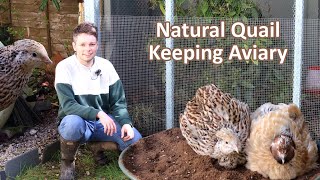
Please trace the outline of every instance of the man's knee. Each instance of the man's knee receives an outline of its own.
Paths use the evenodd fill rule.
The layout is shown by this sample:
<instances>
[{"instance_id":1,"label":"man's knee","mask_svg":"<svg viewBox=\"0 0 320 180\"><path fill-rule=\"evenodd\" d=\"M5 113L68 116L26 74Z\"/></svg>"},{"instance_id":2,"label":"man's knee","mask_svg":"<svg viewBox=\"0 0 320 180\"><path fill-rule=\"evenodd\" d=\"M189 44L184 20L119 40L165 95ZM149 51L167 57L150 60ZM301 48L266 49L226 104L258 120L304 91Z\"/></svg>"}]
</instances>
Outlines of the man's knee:
<instances>
[{"instance_id":1,"label":"man's knee","mask_svg":"<svg viewBox=\"0 0 320 180\"><path fill-rule=\"evenodd\" d=\"M86 125L83 119L80 117L76 115L69 115L65 117L64 117L61 122L58 128L59 132L59 133L64 139L72 141L76 141L80 140L83 136L85 132L86 128Z\"/></svg>"}]
</instances>

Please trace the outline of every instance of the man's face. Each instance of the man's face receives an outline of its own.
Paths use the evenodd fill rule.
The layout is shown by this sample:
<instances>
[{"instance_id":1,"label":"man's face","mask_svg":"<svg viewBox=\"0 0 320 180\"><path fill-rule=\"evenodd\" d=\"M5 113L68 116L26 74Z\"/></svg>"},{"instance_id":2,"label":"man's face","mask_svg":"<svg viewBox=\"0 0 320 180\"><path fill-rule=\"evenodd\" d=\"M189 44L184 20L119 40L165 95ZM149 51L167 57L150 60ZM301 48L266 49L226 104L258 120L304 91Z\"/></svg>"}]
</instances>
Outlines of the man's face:
<instances>
[{"instance_id":1,"label":"man's face","mask_svg":"<svg viewBox=\"0 0 320 180\"><path fill-rule=\"evenodd\" d=\"M79 61L82 63L90 62L94 57L96 54L98 47L98 45L97 40L95 36L83 33L81 34L79 34L72 44L73 46L74 51L76 51L76 55Z\"/></svg>"}]
</instances>

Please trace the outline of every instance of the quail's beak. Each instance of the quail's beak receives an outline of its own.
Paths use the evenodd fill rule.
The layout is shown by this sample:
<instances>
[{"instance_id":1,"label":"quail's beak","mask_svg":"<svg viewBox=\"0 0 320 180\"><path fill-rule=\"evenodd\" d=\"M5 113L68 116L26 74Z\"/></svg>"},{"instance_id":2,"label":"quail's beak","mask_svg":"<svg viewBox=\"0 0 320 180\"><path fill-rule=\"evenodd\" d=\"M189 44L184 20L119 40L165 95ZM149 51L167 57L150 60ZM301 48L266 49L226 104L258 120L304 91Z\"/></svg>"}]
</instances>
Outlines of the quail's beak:
<instances>
[{"instance_id":1,"label":"quail's beak","mask_svg":"<svg viewBox=\"0 0 320 180\"><path fill-rule=\"evenodd\" d=\"M235 150L238 154L239 152L239 151L238 147L235 147Z\"/></svg>"},{"instance_id":2,"label":"quail's beak","mask_svg":"<svg viewBox=\"0 0 320 180\"><path fill-rule=\"evenodd\" d=\"M35 65L35 67L43 68L47 68L49 66L53 63L48 56L42 56L40 62Z\"/></svg>"},{"instance_id":3,"label":"quail's beak","mask_svg":"<svg viewBox=\"0 0 320 180\"><path fill-rule=\"evenodd\" d=\"M47 64L52 64L52 62L49 57L44 57L44 62Z\"/></svg>"},{"instance_id":4,"label":"quail's beak","mask_svg":"<svg viewBox=\"0 0 320 180\"><path fill-rule=\"evenodd\" d=\"M285 164L285 158L284 154L280 154L280 156L279 156L282 164ZM279 163L280 163L280 162L279 161Z\"/></svg>"}]
</instances>

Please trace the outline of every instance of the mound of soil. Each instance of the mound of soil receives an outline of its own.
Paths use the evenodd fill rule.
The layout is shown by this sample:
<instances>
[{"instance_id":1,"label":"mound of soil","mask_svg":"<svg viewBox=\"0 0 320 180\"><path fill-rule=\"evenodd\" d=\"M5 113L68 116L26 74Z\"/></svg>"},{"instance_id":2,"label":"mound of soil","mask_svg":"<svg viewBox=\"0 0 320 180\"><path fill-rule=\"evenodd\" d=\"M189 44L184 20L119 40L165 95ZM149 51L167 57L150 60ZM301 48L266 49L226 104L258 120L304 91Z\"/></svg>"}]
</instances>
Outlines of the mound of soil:
<instances>
[{"instance_id":1,"label":"mound of soil","mask_svg":"<svg viewBox=\"0 0 320 180\"><path fill-rule=\"evenodd\" d=\"M240 166L233 170L228 170L218 165L218 163L207 156L202 156L195 153L187 143L184 137L183 137L179 128L174 128L172 129L166 130L144 138L129 148L123 156L124 165L126 169L140 179L145 180L164 179L168 180L189 179L197 179L195 180L209 179L224 180L228 179L237 180L235 179L244 180L265 180L267 179L255 172L250 171L243 166ZM320 177L320 169L317 169L297 178L299 180L314 179L319 175Z\"/></svg>"}]
</instances>

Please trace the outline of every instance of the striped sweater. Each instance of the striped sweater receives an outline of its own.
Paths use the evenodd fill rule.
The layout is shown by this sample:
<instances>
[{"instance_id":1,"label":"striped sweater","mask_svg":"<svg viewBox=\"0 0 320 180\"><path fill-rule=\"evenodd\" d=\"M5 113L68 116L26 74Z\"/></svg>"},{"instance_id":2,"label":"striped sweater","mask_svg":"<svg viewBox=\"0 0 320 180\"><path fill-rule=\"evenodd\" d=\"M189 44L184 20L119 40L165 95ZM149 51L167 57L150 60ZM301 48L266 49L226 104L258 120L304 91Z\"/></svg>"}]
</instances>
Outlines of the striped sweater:
<instances>
[{"instance_id":1,"label":"striped sweater","mask_svg":"<svg viewBox=\"0 0 320 180\"><path fill-rule=\"evenodd\" d=\"M115 69L110 61L96 56L93 66L89 68L81 64L77 59L75 55L73 55L58 63L56 67L55 80L55 87L60 104L59 109L58 116L60 120L67 115L77 115L87 120L96 120L97 113L102 110L108 114L111 114L121 125L126 124L131 124L131 120L128 113L126 100L123 86ZM100 73L98 73L100 69Z\"/></svg>"}]
</instances>

